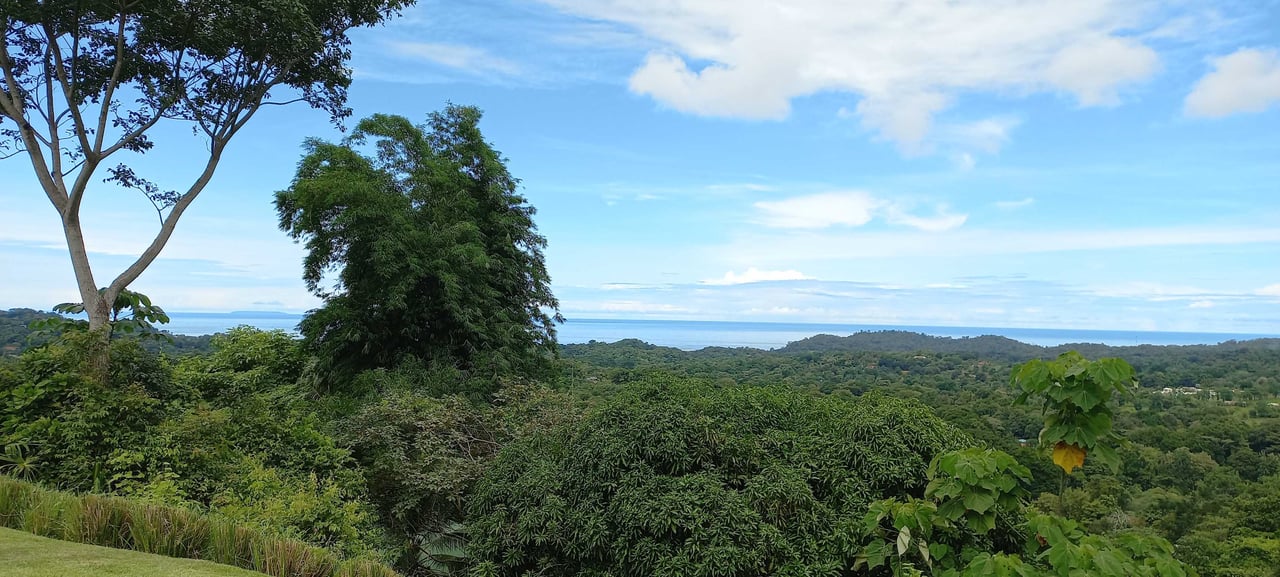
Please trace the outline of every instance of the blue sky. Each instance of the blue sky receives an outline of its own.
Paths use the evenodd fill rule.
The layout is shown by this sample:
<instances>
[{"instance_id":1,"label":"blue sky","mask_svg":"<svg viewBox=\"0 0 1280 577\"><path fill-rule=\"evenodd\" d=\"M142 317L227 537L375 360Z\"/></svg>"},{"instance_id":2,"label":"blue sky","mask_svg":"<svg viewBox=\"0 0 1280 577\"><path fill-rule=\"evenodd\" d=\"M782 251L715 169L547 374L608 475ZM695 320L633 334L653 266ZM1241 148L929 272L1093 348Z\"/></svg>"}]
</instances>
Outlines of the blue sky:
<instances>
[{"instance_id":1,"label":"blue sky","mask_svg":"<svg viewBox=\"0 0 1280 577\"><path fill-rule=\"evenodd\" d=\"M357 117L383 111L420 120L449 101L482 107L486 136L508 157L549 243L546 257L563 312L571 318L649 318L1280 333L1280 1L996 0L981 2L794 0L790 2L683 0L647 3L618 0L477 1L420 3L396 22L355 35L351 102ZM265 110L233 143L212 184L188 212L164 254L134 286L172 311L306 310L317 305L300 280L301 249L277 230L271 194L289 185L305 136L341 137L322 114L296 105ZM36 307L77 299L56 215L21 158L0 161L0 307ZM95 268L105 277L126 267L158 225L142 197L104 185L85 201L85 221ZM138 161L140 171L168 187L184 186L196 172L200 142L178 125L160 132L157 149Z\"/></svg>"}]
</instances>

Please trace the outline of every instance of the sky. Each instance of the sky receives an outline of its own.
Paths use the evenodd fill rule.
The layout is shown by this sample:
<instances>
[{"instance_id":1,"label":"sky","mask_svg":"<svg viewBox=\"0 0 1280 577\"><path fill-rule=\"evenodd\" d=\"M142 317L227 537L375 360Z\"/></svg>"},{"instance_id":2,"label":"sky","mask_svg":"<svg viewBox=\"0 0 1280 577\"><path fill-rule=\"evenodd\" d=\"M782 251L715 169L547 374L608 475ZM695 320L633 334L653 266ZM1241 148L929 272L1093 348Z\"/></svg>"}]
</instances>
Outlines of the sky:
<instances>
[{"instance_id":1,"label":"sky","mask_svg":"<svg viewBox=\"0 0 1280 577\"><path fill-rule=\"evenodd\" d=\"M350 103L356 118L383 111L419 120L449 102L480 106L484 134L504 156L536 213L555 292L567 317L719 320L1001 327L1028 327L1280 334L1280 0L984 0L663 0L480 0L465 2L422 1L386 26L354 33ZM298 104L266 109L233 141L213 181L187 213L161 257L133 286L170 311L307 310L320 305L301 282L302 249L278 230L272 194L289 186L306 137L342 138L324 114ZM0 161L0 307L46 308L78 299L56 214L21 157ZM102 284L130 263L159 227L155 212L141 195L101 185L85 198L84 219L92 261ZM182 187L197 174L203 144L182 125L161 128L156 149L135 161L139 172L168 188Z\"/></svg>"}]
</instances>

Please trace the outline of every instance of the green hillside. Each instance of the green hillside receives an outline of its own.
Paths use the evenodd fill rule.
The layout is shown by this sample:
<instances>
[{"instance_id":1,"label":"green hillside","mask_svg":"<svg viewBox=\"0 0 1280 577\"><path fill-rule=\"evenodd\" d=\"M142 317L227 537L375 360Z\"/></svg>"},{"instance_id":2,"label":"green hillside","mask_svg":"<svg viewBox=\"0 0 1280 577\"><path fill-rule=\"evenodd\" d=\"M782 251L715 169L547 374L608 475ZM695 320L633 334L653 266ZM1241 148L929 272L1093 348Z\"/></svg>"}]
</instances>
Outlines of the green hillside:
<instances>
[{"instance_id":1,"label":"green hillside","mask_svg":"<svg viewBox=\"0 0 1280 577\"><path fill-rule=\"evenodd\" d=\"M174 558L50 539L11 529L0 528L0 564L5 575L12 577L106 577L115 576L148 577L264 577L262 574L206 561Z\"/></svg>"}]
</instances>

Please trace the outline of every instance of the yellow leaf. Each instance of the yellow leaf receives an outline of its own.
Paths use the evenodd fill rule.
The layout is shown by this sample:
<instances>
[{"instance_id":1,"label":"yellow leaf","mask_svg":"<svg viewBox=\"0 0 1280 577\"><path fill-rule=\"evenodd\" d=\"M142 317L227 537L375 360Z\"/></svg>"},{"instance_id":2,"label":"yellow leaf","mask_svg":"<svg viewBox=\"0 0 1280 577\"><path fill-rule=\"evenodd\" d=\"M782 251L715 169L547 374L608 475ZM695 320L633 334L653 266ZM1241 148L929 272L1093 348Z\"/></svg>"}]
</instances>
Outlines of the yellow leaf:
<instances>
[{"instance_id":1,"label":"yellow leaf","mask_svg":"<svg viewBox=\"0 0 1280 577\"><path fill-rule=\"evenodd\" d=\"M1073 444L1069 444L1060 441L1055 445L1052 456L1054 463L1064 470L1067 474L1071 474L1075 468L1082 467L1087 453L1085 449Z\"/></svg>"}]
</instances>

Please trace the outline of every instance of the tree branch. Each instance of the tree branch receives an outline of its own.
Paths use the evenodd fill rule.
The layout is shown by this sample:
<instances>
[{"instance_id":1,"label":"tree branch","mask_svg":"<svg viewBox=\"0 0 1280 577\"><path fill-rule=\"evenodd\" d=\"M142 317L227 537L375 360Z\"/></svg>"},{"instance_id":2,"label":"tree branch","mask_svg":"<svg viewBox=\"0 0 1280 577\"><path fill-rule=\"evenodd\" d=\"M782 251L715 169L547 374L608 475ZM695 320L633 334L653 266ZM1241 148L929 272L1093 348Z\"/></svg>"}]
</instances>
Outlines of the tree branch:
<instances>
[{"instance_id":1,"label":"tree branch","mask_svg":"<svg viewBox=\"0 0 1280 577\"><path fill-rule=\"evenodd\" d=\"M62 88L64 98L65 98L75 126L75 131L79 138L82 150L86 157L95 157L95 151L90 148L86 130L87 128L82 115L74 99L75 90L70 81L66 76L64 68L64 61L60 50L53 49L52 53L56 64L57 77ZM51 48L57 46L56 39L48 22L43 22L42 27Z\"/></svg>"},{"instance_id":2,"label":"tree branch","mask_svg":"<svg viewBox=\"0 0 1280 577\"><path fill-rule=\"evenodd\" d=\"M49 136L50 160L51 164L50 171L55 183L62 187L62 193L66 193L61 170L61 147L59 129L57 121L58 116L55 112L54 83L48 72L53 43L51 40L47 46L43 63L46 68L45 85L48 112L46 116L49 127Z\"/></svg>"},{"instance_id":3,"label":"tree branch","mask_svg":"<svg viewBox=\"0 0 1280 577\"><path fill-rule=\"evenodd\" d=\"M6 49L0 52L0 69L3 73L9 95L14 100L0 99L6 116L12 119L18 125L19 133L37 176L47 196L60 214L64 214L68 203L65 191L55 186L46 164L35 132L26 118L24 103L18 100L23 92L14 74L12 61L6 44Z\"/></svg>"},{"instance_id":4,"label":"tree branch","mask_svg":"<svg viewBox=\"0 0 1280 577\"><path fill-rule=\"evenodd\" d=\"M273 106L280 106L306 101L306 97L301 97L293 99L286 101L270 101L262 102L261 105L266 106L268 105Z\"/></svg>"},{"instance_id":5,"label":"tree branch","mask_svg":"<svg viewBox=\"0 0 1280 577\"><path fill-rule=\"evenodd\" d=\"M111 78L106 87L106 91L101 103L101 109L99 115L94 145L94 150L100 150L102 146L111 102L123 68L126 24L126 14L123 6L120 11L119 23L117 28L116 49L116 59Z\"/></svg>"},{"instance_id":6,"label":"tree branch","mask_svg":"<svg viewBox=\"0 0 1280 577\"><path fill-rule=\"evenodd\" d=\"M219 162L227 141L215 141L205 168L199 177L182 197L175 203L152 242L134 262L108 285L104 292L104 298L109 302L113 302L116 296L146 270L159 254L170 238L182 214L209 183Z\"/></svg>"}]
</instances>

